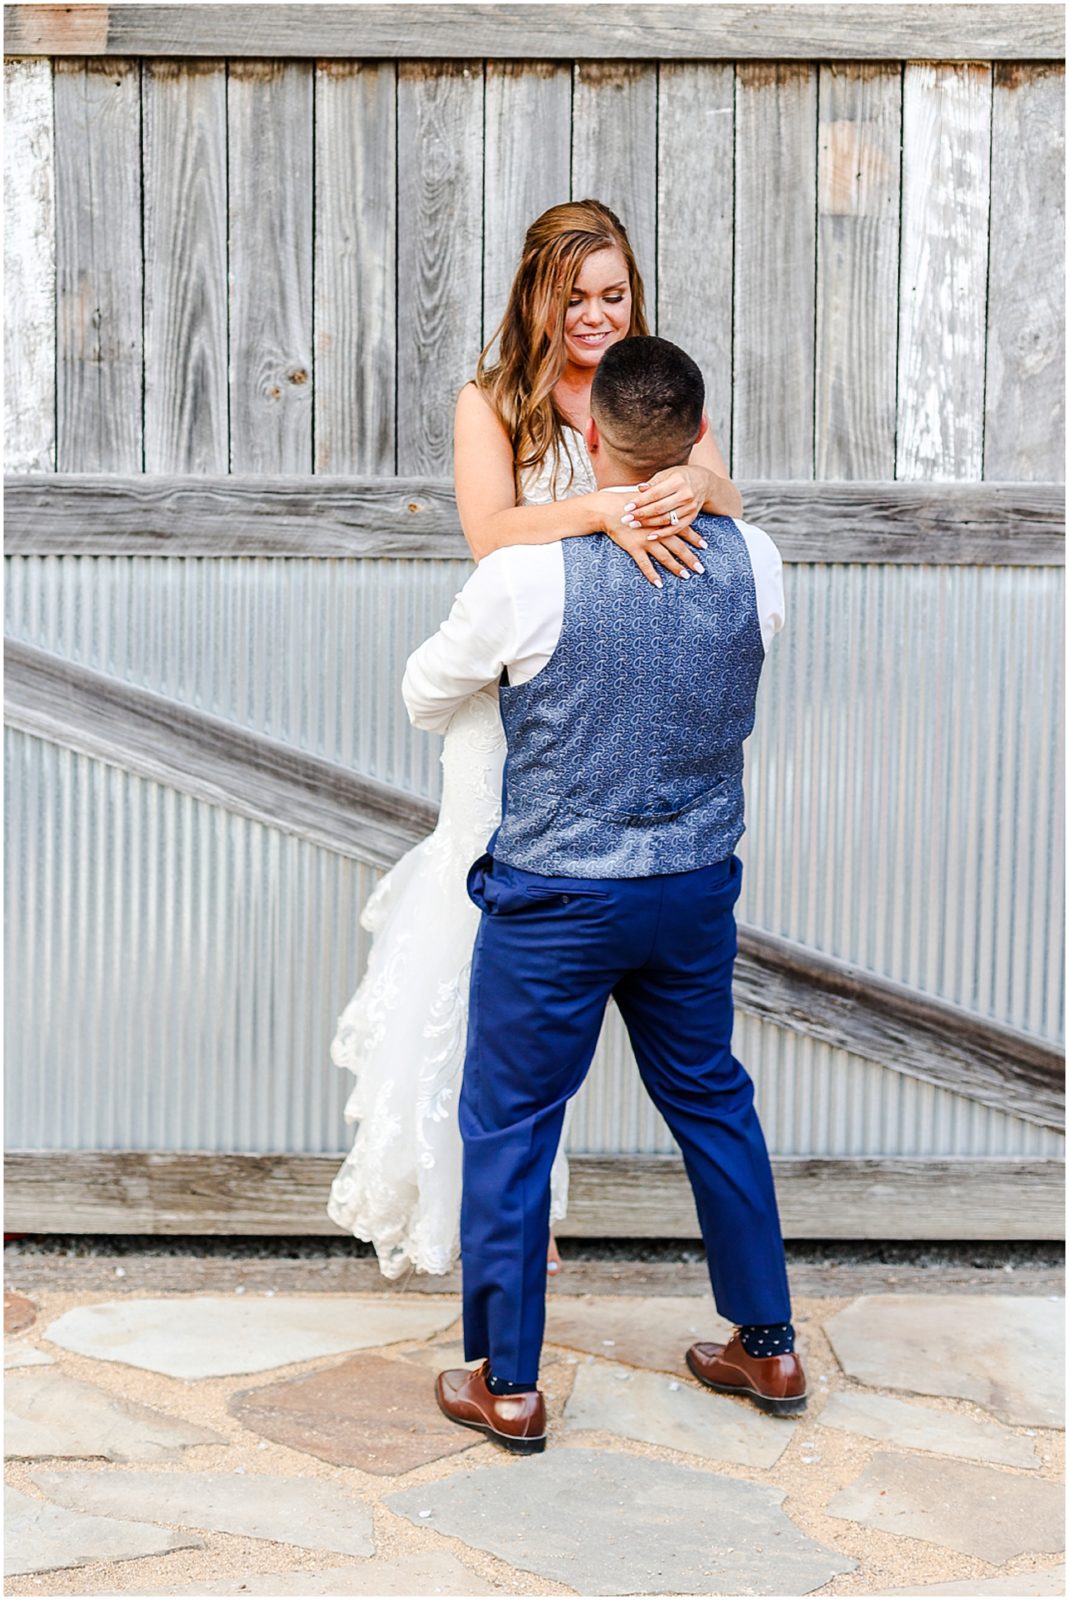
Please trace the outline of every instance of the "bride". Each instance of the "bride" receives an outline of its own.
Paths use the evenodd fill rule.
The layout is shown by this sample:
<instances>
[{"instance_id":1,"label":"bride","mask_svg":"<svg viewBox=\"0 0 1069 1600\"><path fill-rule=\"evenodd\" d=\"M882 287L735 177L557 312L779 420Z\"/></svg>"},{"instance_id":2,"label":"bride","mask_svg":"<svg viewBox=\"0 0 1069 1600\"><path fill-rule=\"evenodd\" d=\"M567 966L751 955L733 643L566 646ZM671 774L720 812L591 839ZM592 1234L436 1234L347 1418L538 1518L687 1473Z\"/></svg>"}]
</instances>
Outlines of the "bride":
<instances>
[{"instance_id":1,"label":"bride","mask_svg":"<svg viewBox=\"0 0 1069 1600\"><path fill-rule=\"evenodd\" d=\"M466 896L466 875L500 820L500 796L505 745L495 686L487 686L455 714L444 736L442 797L437 827L380 881L360 921L374 936L365 975L338 1020L330 1059L356 1076L344 1116L357 1126L352 1148L332 1182L326 1212L341 1228L374 1245L383 1276L393 1279L410 1270L446 1274L458 1258L462 1152L456 1110L466 1038L468 977L479 912ZM631 334L647 334L643 284L620 219L600 202L589 200L554 206L530 225L501 326L480 356L475 377L457 396L454 442L455 493L461 525L476 562L502 546L602 532L629 551L648 582L662 583L652 562L684 579L699 562L689 524L701 509L733 517L743 504L708 428L686 465L657 473L621 511L619 493L598 492L583 438L593 377L605 348ZM552 1173L551 1225L566 1215L567 1161L559 1152ZM547 1244L551 1272L560 1264L551 1234Z\"/></svg>"}]
</instances>

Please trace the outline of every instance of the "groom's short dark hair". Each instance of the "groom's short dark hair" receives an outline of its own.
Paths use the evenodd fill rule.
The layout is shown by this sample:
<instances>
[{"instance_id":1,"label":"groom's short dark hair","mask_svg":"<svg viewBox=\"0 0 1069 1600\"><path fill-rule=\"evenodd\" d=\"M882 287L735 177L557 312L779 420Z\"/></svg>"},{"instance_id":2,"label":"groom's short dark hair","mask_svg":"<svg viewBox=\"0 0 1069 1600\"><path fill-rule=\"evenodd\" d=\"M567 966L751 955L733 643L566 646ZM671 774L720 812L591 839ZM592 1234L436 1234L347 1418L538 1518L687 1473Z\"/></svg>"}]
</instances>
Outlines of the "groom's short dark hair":
<instances>
[{"instance_id":1,"label":"groom's short dark hair","mask_svg":"<svg viewBox=\"0 0 1069 1600\"><path fill-rule=\"evenodd\" d=\"M688 457L701 427L705 392L703 377L696 363L674 343L654 336L631 336L606 349L597 369L591 391L591 412L609 451L642 478L666 466L682 464Z\"/></svg>"}]
</instances>

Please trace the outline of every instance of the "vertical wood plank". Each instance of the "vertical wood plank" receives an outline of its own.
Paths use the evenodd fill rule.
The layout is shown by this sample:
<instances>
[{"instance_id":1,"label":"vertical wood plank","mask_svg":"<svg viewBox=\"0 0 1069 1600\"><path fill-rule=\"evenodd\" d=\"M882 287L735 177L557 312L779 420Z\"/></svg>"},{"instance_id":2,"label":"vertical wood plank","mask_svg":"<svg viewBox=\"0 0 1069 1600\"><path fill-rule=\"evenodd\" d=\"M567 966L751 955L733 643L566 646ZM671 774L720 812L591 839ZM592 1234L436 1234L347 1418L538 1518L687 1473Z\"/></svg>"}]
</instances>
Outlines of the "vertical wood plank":
<instances>
[{"instance_id":1,"label":"vertical wood plank","mask_svg":"<svg viewBox=\"0 0 1069 1600\"><path fill-rule=\"evenodd\" d=\"M482 256L483 73L479 62L407 61L400 65L398 87L398 273L400 302L398 329L397 471L401 474L452 475L452 417L458 389L473 375L480 347Z\"/></svg>"},{"instance_id":2,"label":"vertical wood plank","mask_svg":"<svg viewBox=\"0 0 1069 1600\"><path fill-rule=\"evenodd\" d=\"M315 469L317 473L392 475L395 461L396 308L396 68L393 63L373 64L345 61L320 61L316 68L315 277Z\"/></svg>"},{"instance_id":3,"label":"vertical wood plank","mask_svg":"<svg viewBox=\"0 0 1069 1600\"><path fill-rule=\"evenodd\" d=\"M816 282L815 445L817 478L890 479L894 474L900 173L901 73L895 66L864 64L824 65L819 68L817 275Z\"/></svg>"},{"instance_id":4,"label":"vertical wood plank","mask_svg":"<svg viewBox=\"0 0 1069 1600\"><path fill-rule=\"evenodd\" d=\"M30 58L4 62L5 128L4 174L6 201L4 232L5 326L4 356L5 410L5 459L8 472L55 470L55 413L56 397L55 342L56 322L55 193L52 66L50 60Z\"/></svg>"},{"instance_id":5,"label":"vertical wood plank","mask_svg":"<svg viewBox=\"0 0 1069 1600\"><path fill-rule=\"evenodd\" d=\"M981 477L982 470L985 319L990 177L991 68L985 64L906 63L904 78L901 272L900 277L896 477L935 480Z\"/></svg>"},{"instance_id":6,"label":"vertical wood plank","mask_svg":"<svg viewBox=\"0 0 1069 1600\"><path fill-rule=\"evenodd\" d=\"M486 68L485 126L485 218L483 306L483 342L492 337L505 310L509 289L519 261L526 229L545 209L569 200L572 73L568 65L546 62L488 62ZM532 140L538 143L537 158L532 160Z\"/></svg>"},{"instance_id":7,"label":"vertical wood plank","mask_svg":"<svg viewBox=\"0 0 1069 1600\"><path fill-rule=\"evenodd\" d=\"M140 115L140 63L103 57L89 60L56 58L54 70L56 173L57 368L57 465L61 471L133 473L142 471L142 386L143 372Z\"/></svg>"},{"instance_id":8,"label":"vertical wood plank","mask_svg":"<svg viewBox=\"0 0 1069 1600\"><path fill-rule=\"evenodd\" d=\"M203 474L228 471L227 324L226 79L223 62L158 59L144 62L143 85L145 206L145 464L147 472Z\"/></svg>"},{"instance_id":9,"label":"vertical wood plank","mask_svg":"<svg viewBox=\"0 0 1069 1600\"><path fill-rule=\"evenodd\" d=\"M736 207L734 273L735 312L733 476L809 479L813 476L814 335L817 69L807 64L742 63L736 74Z\"/></svg>"},{"instance_id":10,"label":"vertical wood plank","mask_svg":"<svg viewBox=\"0 0 1069 1600\"><path fill-rule=\"evenodd\" d=\"M615 212L627 230L645 286L647 311L653 327L657 301L656 196L657 174L657 67L622 61L580 61L574 67L572 169L572 195L574 199L597 198Z\"/></svg>"},{"instance_id":11,"label":"vertical wood plank","mask_svg":"<svg viewBox=\"0 0 1069 1600\"><path fill-rule=\"evenodd\" d=\"M658 87L657 260L657 332L683 347L700 365L706 382L707 408L712 430L726 461L730 460L732 417L732 340L734 69L730 64L664 64L660 67Z\"/></svg>"},{"instance_id":12,"label":"vertical wood plank","mask_svg":"<svg viewBox=\"0 0 1069 1600\"><path fill-rule=\"evenodd\" d=\"M242 59L230 62L228 92L230 231L230 466L234 472L307 473L312 470L312 336L313 64Z\"/></svg>"},{"instance_id":13,"label":"vertical wood plank","mask_svg":"<svg viewBox=\"0 0 1069 1600\"><path fill-rule=\"evenodd\" d=\"M992 120L991 230L988 310L984 476L993 479L1063 481L1065 468L1064 329L1065 202L1064 197L1064 66L1053 64L997 63L994 70Z\"/></svg>"}]
</instances>

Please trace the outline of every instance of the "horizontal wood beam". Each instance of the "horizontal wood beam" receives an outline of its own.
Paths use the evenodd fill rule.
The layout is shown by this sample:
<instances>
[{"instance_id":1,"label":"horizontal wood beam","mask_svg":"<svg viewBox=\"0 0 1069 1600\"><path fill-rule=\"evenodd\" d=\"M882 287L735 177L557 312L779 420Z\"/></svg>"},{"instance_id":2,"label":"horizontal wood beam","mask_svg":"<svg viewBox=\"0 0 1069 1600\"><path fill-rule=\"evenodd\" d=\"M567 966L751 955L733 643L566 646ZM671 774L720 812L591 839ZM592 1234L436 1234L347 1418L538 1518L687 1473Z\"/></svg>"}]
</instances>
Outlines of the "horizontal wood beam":
<instances>
[{"instance_id":1,"label":"horizontal wood beam","mask_svg":"<svg viewBox=\"0 0 1069 1600\"><path fill-rule=\"evenodd\" d=\"M468 559L450 481L432 479L227 476L205 477L15 474L5 477L5 542L7 554L157 555L174 557L299 556L314 558ZM1060 483L764 481L740 482L746 519L763 527L778 544L785 561L872 564L1063 566L1066 488Z\"/></svg>"},{"instance_id":2,"label":"horizontal wood beam","mask_svg":"<svg viewBox=\"0 0 1069 1600\"><path fill-rule=\"evenodd\" d=\"M387 867L435 826L438 806L165 697L87 669L46 652L8 640L5 644L5 722L14 728L72 749L236 813L378 867Z\"/></svg>"},{"instance_id":3,"label":"horizontal wood beam","mask_svg":"<svg viewBox=\"0 0 1069 1600\"><path fill-rule=\"evenodd\" d=\"M5 1226L11 1232L187 1235L343 1235L324 1208L341 1156L180 1152L15 1150L5 1156ZM1064 1237L1064 1163L1058 1158L932 1157L772 1157L782 1231L787 1239L1060 1239ZM680 1159L669 1155L571 1156L569 1213L557 1230L561 1237L699 1238L694 1203Z\"/></svg>"},{"instance_id":4,"label":"horizontal wood beam","mask_svg":"<svg viewBox=\"0 0 1069 1600\"><path fill-rule=\"evenodd\" d=\"M435 826L436 806L150 691L123 683L30 646L7 640L5 652L5 721L21 731L62 745L375 866L387 867ZM742 926L735 975L737 1005L759 1017L1036 1124L1064 1128L1063 1055L1053 1046L774 935Z\"/></svg>"},{"instance_id":5,"label":"horizontal wood beam","mask_svg":"<svg viewBox=\"0 0 1069 1600\"><path fill-rule=\"evenodd\" d=\"M1057 1129L1065 1127L1064 1055L1060 1050L1036 1038L797 943L751 927L739 927L734 993L737 1006L760 1019L798 1032L1033 1123Z\"/></svg>"},{"instance_id":6,"label":"horizontal wood beam","mask_svg":"<svg viewBox=\"0 0 1069 1600\"><path fill-rule=\"evenodd\" d=\"M381 4L5 5L5 52L10 55L110 55L374 58L711 59L1063 59L1064 25L1061 7L1049 4L856 5L686 4L553 4Z\"/></svg>"}]
</instances>

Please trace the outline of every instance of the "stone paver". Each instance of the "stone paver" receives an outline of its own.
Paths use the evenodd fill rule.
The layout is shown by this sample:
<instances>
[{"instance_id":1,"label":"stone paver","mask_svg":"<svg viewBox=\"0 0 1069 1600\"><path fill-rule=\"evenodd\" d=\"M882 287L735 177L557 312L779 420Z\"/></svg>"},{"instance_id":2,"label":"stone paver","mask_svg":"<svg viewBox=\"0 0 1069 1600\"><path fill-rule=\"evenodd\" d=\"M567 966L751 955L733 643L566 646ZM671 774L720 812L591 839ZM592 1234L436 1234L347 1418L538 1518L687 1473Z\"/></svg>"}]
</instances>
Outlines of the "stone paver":
<instances>
[{"instance_id":1,"label":"stone paver","mask_svg":"<svg viewBox=\"0 0 1069 1600\"><path fill-rule=\"evenodd\" d=\"M145 1596L168 1595L233 1596L239 1593L268 1596L347 1596L494 1595L502 1592L469 1570L449 1552L409 1552L390 1560L378 1559L307 1573L243 1573L230 1578L178 1587L132 1591Z\"/></svg>"},{"instance_id":2,"label":"stone paver","mask_svg":"<svg viewBox=\"0 0 1069 1600\"><path fill-rule=\"evenodd\" d=\"M5 1540L3 1553L6 1577L84 1566L97 1561L121 1561L188 1548L202 1548L203 1541L192 1535L184 1535L149 1524L72 1513L59 1506L35 1498L6 1485L4 1505Z\"/></svg>"},{"instance_id":3,"label":"stone paver","mask_svg":"<svg viewBox=\"0 0 1069 1600\"><path fill-rule=\"evenodd\" d=\"M470 1371L481 1365L481 1360L465 1361L463 1357L463 1339L457 1339L410 1347L400 1352L406 1361L414 1362L424 1369L436 1373L447 1368L467 1367Z\"/></svg>"},{"instance_id":4,"label":"stone paver","mask_svg":"<svg viewBox=\"0 0 1069 1600\"><path fill-rule=\"evenodd\" d=\"M596 1429L717 1460L764 1468L771 1467L781 1456L794 1433L795 1420L767 1415L748 1402L713 1393L654 1372L639 1371L615 1364L579 1365L573 1390L565 1409L565 1423L568 1430Z\"/></svg>"},{"instance_id":5,"label":"stone paver","mask_svg":"<svg viewBox=\"0 0 1069 1600\"><path fill-rule=\"evenodd\" d=\"M1001 1296L888 1294L862 1297L826 1320L824 1326L839 1362L851 1377L875 1387L970 1399L1010 1424L1064 1429L1064 1300Z\"/></svg>"},{"instance_id":6,"label":"stone paver","mask_svg":"<svg viewBox=\"0 0 1069 1600\"><path fill-rule=\"evenodd\" d=\"M118 1362L179 1378L215 1377L258 1372L323 1356L429 1337L456 1321L457 1305L423 1296L197 1296L185 1298L106 1301L71 1309L48 1326L46 1337L61 1347L90 1357Z\"/></svg>"},{"instance_id":7,"label":"stone paver","mask_svg":"<svg viewBox=\"0 0 1069 1600\"><path fill-rule=\"evenodd\" d=\"M858 1478L830 1499L827 1514L851 1520L872 1528L924 1540L998 1565L1022 1554L1061 1553L1064 1548L1064 1485L965 1462L905 1456L880 1451L874 1454Z\"/></svg>"},{"instance_id":8,"label":"stone paver","mask_svg":"<svg viewBox=\"0 0 1069 1600\"><path fill-rule=\"evenodd\" d=\"M57 1457L79 1458L100 1456L115 1462L172 1460L180 1457L182 1450L192 1445L224 1443L222 1437L211 1430L136 1403L123 1401L88 1383L59 1373L32 1371L10 1375L5 1382L5 1452L10 1457L28 1458Z\"/></svg>"},{"instance_id":9,"label":"stone paver","mask_svg":"<svg viewBox=\"0 0 1069 1600\"><path fill-rule=\"evenodd\" d=\"M945 1455L1023 1468L1038 1468L1041 1463L1033 1442L996 1423L983 1422L957 1413L941 1412L880 1394L833 1393L816 1419L820 1424L871 1438L894 1442L906 1448L920 1449Z\"/></svg>"},{"instance_id":10,"label":"stone paver","mask_svg":"<svg viewBox=\"0 0 1069 1600\"><path fill-rule=\"evenodd\" d=\"M51 1365L55 1363L55 1358L47 1353L32 1346L23 1346L16 1345L4 1348L4 1370L23 1367L45 1365Z\"/></svg>"},{"instance_id":11,"label":"stone paver","mask_svg":"<svg viewBox=\"0 0 1069 1600\"><path fill-rule=\"evenodd\" d=\"M306 1375L239 1391L231 1397L227 1408L247 1428L277 1442L340 1466L355 1466L380 1476L401 1473L483 1442L483 1436L449 1422L437 1409L431 1372L412 1363L364 1355Z\"/></svg>"},{"instance_id":12,"label":"stone paver","mask_svg":"<svg viewBox=\"0 0 1069 1600\"><path fill-rule=\"evenodd\" d=\"M17 1333L32 1325L36 1318L37 1308L29 1298L13 1291L4 1291L4 1335Z\"/></svg>"},{"instance_id":13,"label":"stone paver","mask_svg":"<svg viewBox=\"0 0 1069 1600\"><path fill-rule=\"evenodd\" d=\"M30 1478L53 1501L73 1511L143 1522L158 1522L273 1541L362 1558L374 1554L372 1512L365 1503L340 1485L322 1480L270 1475L209 1472L93 1472L84 1470L55 1472L37 1470Z\"/></svg>"},{"instance_id":14,"label":"stone paver","mask_svg":"<svg viewBox=\"0 0 1069 1600\"><path fill-rule=\"evenodd\" d=\"M557 1446L536 1457L465 1472L388 1496L388 1506L413 1521L500 1557L521 1570L561 1582L586 1595L701 1594L805 1595L837 1574L855 1570L857 1563L805 1536L780 1510L786 1492L700 1470L614 1451Z\"/></svg>"},{"instance_id":15,"label":"stone paver","mask_svg":"<svg viewBox=\"0 0 1069 1600\"><path fill-rule=\"evenodd\" d=\"M545 1342L636 1366L688 1376L684 1357L687 1348L698 1339L726 1342L733 1326L719 1317L710 1297L566 1296L551 1296L547 1306Z\"/></svg>"},{"instance_id":16,"label":"stone paver","mask_svg":"<svg viewBox=\"0 0 1069 1600\"><path fill-rule=\"evenodd\" d=\"M985 1596L998 1597L1031 1597L1066 1596L1066 1567L1062 1564L1052 1568L1013 1576L953 1581L918 1587L894 1588L881 1591L886 1596L909 1595L953 1595L979 1598Z\"/></svg>"}]
</instances>

